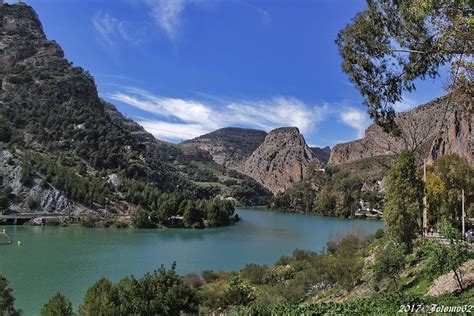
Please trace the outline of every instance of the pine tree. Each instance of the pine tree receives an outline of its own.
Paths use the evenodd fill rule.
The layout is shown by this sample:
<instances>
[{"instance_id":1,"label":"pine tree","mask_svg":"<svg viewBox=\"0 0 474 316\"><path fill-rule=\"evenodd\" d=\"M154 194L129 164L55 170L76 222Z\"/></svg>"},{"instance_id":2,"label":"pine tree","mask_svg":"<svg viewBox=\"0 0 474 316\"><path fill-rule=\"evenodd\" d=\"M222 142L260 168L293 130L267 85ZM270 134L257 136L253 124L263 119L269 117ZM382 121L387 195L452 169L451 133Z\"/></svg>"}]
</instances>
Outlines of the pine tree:
<instances>
[{"instance_id":1,"label":"pine tree","mask_svg":"<svg viewBox=\"0 0 474 316\"><path fill-rule=\"evenodd\" d=\"M387 180L386 201L384 208L384 217L387 234L391 237L398 241L406 244L409 251L412 249L412 241L416 236L417 232L421 226L419 222L421 218L421 214L423 205L423 184L417 172L413 152L405 150L401 152L398 160L389 172Z\"/></svg>"}]
</instances>

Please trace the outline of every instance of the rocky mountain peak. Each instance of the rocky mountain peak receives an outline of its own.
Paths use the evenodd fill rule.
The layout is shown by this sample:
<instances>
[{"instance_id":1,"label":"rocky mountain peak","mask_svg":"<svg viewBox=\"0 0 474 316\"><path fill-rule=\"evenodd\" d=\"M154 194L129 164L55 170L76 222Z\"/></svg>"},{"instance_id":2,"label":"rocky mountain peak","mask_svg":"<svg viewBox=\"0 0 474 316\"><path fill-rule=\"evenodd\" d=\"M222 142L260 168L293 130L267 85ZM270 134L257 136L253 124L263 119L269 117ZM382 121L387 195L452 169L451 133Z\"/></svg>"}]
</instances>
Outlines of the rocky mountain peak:
<instances>
[{"instance_id":1,"label":"rocky mountain peak","mask_svg":"<svg viewBox=\"0 0 474 316\"><path fill-rule=\"evenodd\" d=\"M308 146L303 136L296 127L281 127L273 130L269 132L264 141L245 162L244 173L250 176L266 187L275 194L288 188L294 183L302 180L310 163L314 161L320 163L317 157Z\"/></svg>"},{"instance_id":2,"label":"rocky mountain peak","mask_svg":"<svg viewBox=\"0 0 474 316\"><path fill-rule=\"evenodd\" d=\"M179 146L184 150L196 149L208 152L212 157L214 161L221 165L239 170L241 170L244 162L258 147L264 140L267 134L266 132L260 130L232 127L226 127L184 142Z\"/></svg>"}]
</instances>

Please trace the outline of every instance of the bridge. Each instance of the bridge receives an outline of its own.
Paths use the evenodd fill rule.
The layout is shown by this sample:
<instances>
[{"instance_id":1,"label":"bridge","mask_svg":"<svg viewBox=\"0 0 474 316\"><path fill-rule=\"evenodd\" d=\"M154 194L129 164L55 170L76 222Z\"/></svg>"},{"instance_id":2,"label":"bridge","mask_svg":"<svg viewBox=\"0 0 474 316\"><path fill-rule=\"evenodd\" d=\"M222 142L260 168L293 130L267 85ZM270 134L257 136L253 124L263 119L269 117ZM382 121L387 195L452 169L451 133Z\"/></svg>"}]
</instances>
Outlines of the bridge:
<instances>
[{"instance_id":1,"label":"bridge","mask_svg":"<svg viewBox=\"0 0 474 316\"><path fill-rule=\"evenodd\" d=\"M64 215L62 214L48 213L11 213L13 214L1 215L0 216L0 224L15 225L20 225L31 220L32 219L36 218L45 219L52 219L64 217Z\"/></svg>"}]
</instances>

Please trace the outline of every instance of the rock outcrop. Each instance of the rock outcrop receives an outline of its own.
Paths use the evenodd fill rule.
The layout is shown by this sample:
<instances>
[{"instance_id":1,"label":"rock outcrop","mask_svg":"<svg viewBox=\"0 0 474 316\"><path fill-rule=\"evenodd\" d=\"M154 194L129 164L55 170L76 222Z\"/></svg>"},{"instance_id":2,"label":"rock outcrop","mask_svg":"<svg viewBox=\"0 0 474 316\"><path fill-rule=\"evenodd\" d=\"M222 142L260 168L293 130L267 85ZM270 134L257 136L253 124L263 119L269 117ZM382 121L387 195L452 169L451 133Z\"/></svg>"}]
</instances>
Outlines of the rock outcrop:
<instances>
[{"instance_id":1,"label":"rock outcrop","mask_svg":"<svg viewBox=\"0 0 474 316\"><path fill-rule=\"evenodd\" d=\"M328 146L327 146L323 148L319 147L310 147L310 148L318 159L319 159L319 161L325 164L327 164L329 160L331 152L331 148Z\"/></svg>"},{"instance_id":2,"label":"rock outcrop","mask_svg":"<svg viewBox=\"0 0 474 316\"><path fill-rule=\"evenodd\" d=\"M296 127L286 127L275 129L269 132L264 141L252 154L245 163L243 172L263 185L275 194L290 187L295 183L303 180L306 170L312 161L321 164L317 157L307 145L303 136Z\"/></svg>"},{"instance_id":3,"label":"rock outcrop","mask_svg":"<svg viewBox=\"0 0 474 316\"><path fill-rule=\"evenodd\" d=\"M242 170L243 165L245 161L263 142L267 134L266 132L260 130L230 127L226 128L223 128L184 142L180 146L183 150L198 149L208 152L212 157L215 162L221 165L238 170Z\"/></svg>"},{"instance_id":4,"label":"rock outcrop","mask_svg":"<svg viewBox=\"0 0 474 316\"><path fill-rule=\"evenodd\" d=\"M473 163L472 125L473 105L471 97L455 93L434 100L410 111L401 113L397 116L396 121L401 131L400 136L395 137L383 131L381 127L375 124L366 129L364 138L355 141L339 144L332 149L329 163L339 164L377 156L395 155L404 149L410 149L415 151L420 161L429 157L433 161L442 154L455 153Z\"/></svg>"},{"instance_id":5,"label":"rock outcrop","mask_svg":"<svg viewBox=\"0 0 474 316\"><path fill-rule=\"evenodd\" d=\"M40 179L32 179L32 183L28 186L24 185L21 180L21 172L22 168L21 163L9 150L0 150L0 187L5 187L10 189L9 195L11 195L9 209L12 211L24 212L26 209L30 212L44 212L68 214L73 212L76 208L75 203L65 196L63 193L51 186L42 184Z\"/></svg>"}]
</instances>

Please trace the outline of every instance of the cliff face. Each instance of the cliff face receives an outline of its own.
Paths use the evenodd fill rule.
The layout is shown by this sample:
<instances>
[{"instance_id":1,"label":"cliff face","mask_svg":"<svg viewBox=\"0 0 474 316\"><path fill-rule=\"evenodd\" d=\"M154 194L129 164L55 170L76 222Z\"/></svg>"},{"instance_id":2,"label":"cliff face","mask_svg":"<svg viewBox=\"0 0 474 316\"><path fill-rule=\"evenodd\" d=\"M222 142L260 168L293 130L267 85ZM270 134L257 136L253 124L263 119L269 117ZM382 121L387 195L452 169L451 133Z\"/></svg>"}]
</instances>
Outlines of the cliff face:
<instances>
[{"instance_id":1,"label":"cliff face","mask_svg":"<svg viewBox=\"0 0 474 316\"><path fill-rule=\"evenodd\" d=\"M264 141L252 154L245 163L243 172L263 185L275 194L292 186L294 183L302 180L310 163L313 162L320 163L318 159L313 152L307 145L303 136L297 128L279 128L269 132Z\"/></svg>"},{"instance_id":2,"label":"cliff face","mask_svg":"<svg viewBox=\"0 0 474 316\"><path fill-rule=\"evenodd\" d=\"M244 162L258 147L264 140L267 134L266 132L258 130L231 127L227 128L223 128L207 134L198 137L194 139L183 142L180 147L186 150L191 148L198 149L208 152L212 157L215 162L221 165L235 169L240 169Z\"/></svg>"},{"instance_id":3,"label":"cliff face","mask_svg":"<svg viewBox=\"0 0 474 316\"><path fill-rule=\"evenodd\" d=\"M460 106L454 108L451 114L447 119L445 124L446 128L442 130L440 134L434 140L431 147L428 159L429 162L433 162L440 156L454 153L466 158L471 164L474 164L474 135L473 130L474 108L472 99L464 95L464 98L459 102Z\"/></svg>"},{"instance_id":4,"label":"cliff face","mask_svg":"<svg viewBox=\"0 0 474 316\"><path fill-rule=\"evenodd\" d=\"M331 150L329 146L327 146L323 148L317 147L310 147L310 148L321 163L327 164L329 160L331 152Z\"/></svg>"},{"instance_id":5,"label":"cliff face","mask_svg":"<svg viewBox=\"0 0 474 316\"><path fill-rule=\"evenodd\" d=\"M337 145L332 149L329 163L339 164L377 156L394 155L405 149L410 149L415 151L419 160L430 157L432 161L441 155L451 153L455 153L467 159L473 164L472 139L472 98L466 96L453 94L452 96L445 96L407 112L401 113L397 116L396 121L401 130L401 135L397 138L386 133L378 126L374 124L367 128L363 139Z\"/></svg>"}]
</instances>

